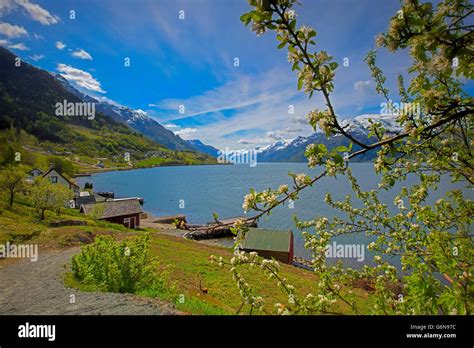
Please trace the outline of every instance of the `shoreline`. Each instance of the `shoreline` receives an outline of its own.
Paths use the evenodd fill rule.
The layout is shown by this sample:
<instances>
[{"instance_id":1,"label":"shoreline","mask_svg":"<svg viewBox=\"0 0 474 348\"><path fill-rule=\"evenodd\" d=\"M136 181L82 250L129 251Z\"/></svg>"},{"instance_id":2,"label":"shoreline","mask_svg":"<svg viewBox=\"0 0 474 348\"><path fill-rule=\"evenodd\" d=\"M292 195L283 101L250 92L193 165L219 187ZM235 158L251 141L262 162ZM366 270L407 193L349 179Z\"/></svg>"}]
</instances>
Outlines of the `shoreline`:
<instances>
[{"instance_id":1,"label":"shoreline","mask_svg":"<svg viewBox=\"0 0 474 348\"><path fill-rule=\"evenodd\" d=\"M218 163L214 164L179 164L161 165L145 167L134 167L130 168L122 167L109 168L99 169L97 171L89 172L82 172L77 174L73 176L73 178L88 177L98 174L110 172L129 171L158 168L173 167L182 167L201 166L205 166L226 165L230 165L228 164L221 163Z\"/></svg>"},{"instance_id":2,"label":"shoreline","mask_svg":"<svg viewBox=\"0 0 474 348\"><path fill-rule=\"evenodd\" d=\"M88 177L92 176L92 175L110 172L127 171L139 170L144 169L149 169L165 167L180 167L203 166L208 166L225 165L223 166L232 165L236 165L231 163L215 163L213 164L209 163L204 164L175 164L163 165L140 167L134 167L130 168L124 167L120 167L106 168L102 169L98 168L94 171L90 171L80 172L74 175L73 178ZM307 162L258 162L261 164L307 164ZM360 162L351 162L354 164L373 163L369 161L362 161Z\"/></svg>"},{"instance_id":3,"label":"shoreline","mask_svg":"<svg viewBox=\"0 0 474 348\"><path fill-rule=\"evenodd\" d=\"M227 165L229 164L217 163L213 164L208 163L204 164L179 164L159 165L155 166L137 167L133 167L129 168L125 167L118 167L106 168L102 169L98 168L94 171L90 171L80 172L74 175L73 178L83 177L87 177L91 176L95 174L99 174L108 172L125 171L130 171L144 169L148 169L164 167L178 167L201 166L205 166L210 165L208 166L221 165Z\"/></svg>"},{"instance_id":4,"label":"shoreline","mask_svg":"<svg viewBox=\"0 0 474 348\"><path fill-rule=\"evenodd\" d=\"M167 224L157 223L153 221L161 217L147 211L144 211L147 217L145 219L141 219L140 224L140 228L148 228L157 229L156 233L159 233L182 238L187 240L191 240L183 237L189 231L185 230L178 229L172 224ZM193 241L198 243L221 247L231 249L233 245L233 237L226 237L222 238L218 238L198 240L192 240Z\"/></svg>"}]
</instances>

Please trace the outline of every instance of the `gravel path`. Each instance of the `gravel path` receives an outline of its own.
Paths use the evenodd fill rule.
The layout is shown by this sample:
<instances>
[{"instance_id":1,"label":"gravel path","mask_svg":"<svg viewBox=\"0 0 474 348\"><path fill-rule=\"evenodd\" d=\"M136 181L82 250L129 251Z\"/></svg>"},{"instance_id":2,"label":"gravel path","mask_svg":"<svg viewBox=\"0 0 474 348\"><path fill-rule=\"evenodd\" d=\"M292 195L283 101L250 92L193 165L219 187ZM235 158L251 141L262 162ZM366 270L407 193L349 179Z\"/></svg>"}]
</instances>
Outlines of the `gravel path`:
<instances>
[{"instance_id":1,"label":"gravel path","mask_svg":"<svg viewBox=\"0 0 474 348\"><path fill-rule=\"evenodd\" d=\"M51 315L55 314L86 315L160 315L179 314L171 303L159 300L139 297L127 294L84 292L65 287L62 280L65 272L65 266L73 254L79 252L78 247L64 251L40 253L37 262L32 262L28 259L24 259L8 264L0 264L0 314L19 315ZM70 303L71 295L75 295L75 303Z\"/></svg>"}]
</instances>

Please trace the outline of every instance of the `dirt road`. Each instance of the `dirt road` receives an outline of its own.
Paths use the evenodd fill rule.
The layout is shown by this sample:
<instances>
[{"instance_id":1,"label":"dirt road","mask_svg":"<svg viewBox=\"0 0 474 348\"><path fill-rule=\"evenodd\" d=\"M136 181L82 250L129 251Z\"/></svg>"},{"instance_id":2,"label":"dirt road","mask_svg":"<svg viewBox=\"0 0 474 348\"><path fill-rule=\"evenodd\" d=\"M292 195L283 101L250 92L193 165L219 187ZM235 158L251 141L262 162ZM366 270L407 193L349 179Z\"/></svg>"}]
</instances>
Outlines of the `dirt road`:
<instances>
[{"instance_id":1,"label":"dirt road","mask_svg":"<svg viewBox=\"0 0 474 348\"><path fill-rule=\"evenodd\" d=\"M13 315L47 315L52 314L89 315L162 315L179 314L170 303L160 300L140 298L134 295L91 292L84 292L68 288L62 283L65 272L65 266L73 254L79 252L78 248L62 251L42 253L40 248L38 261L32 262L28 259L24 259L11 263L0 263L0 314Z\"/></svg>"}]
</instances>

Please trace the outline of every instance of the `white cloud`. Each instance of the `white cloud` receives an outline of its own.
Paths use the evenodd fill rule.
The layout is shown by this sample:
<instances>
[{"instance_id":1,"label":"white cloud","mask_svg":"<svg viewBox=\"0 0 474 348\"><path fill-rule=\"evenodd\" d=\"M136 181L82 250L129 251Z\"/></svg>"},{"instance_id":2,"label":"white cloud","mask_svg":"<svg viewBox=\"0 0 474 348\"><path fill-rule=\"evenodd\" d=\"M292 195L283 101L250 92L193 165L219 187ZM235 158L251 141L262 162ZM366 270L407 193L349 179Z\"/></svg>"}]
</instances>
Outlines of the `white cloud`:
<instances>
[{"instance_id":1,"label":"white cloud","mask_svg":"<svg viewBox=\"0 0 474 348\"><path fill-rule=\"evenodd\" d=\"M184 139L188 140L192 139L192 134L196 133L199 130L195 128L184 128L177 131L175 131L174 134L179 136L183 138Z\"/></svg>"},{"instance_id":2,"label":"white cloud","mask_svg":"<svg viewBox=\"0 0 474 348\"><path fill-rule=\"evenodd\" d=\"M293 123L297 124L306 125L306 127L309 123L307 117L303 115L296 115L292 120Z\"/></svg>"},{"instance_id":3,"label":"white cloud","mask_svg":"<svg viewBox=\"0 0 474 348\"><path fill-rule=\"evenodd\" d=\"M18 43L16 44L8 45L9 48L12 49L23 51L28 50L30 49L23 43Z\"/></svg>"},{"instance_id":4,"label":"white cloud","mask_svg":"<svg viewBox=\"0 0 474 348\"><path fill-rule=\"evenodd\" d=\"M261 145L262 143L266 143L271 142L274 140L270 138L260 138L256 137L258 138L242 138L238 140L238 143L244 145Z\"/></svg>"},{"instance_id":5,"label":"white cloud","mask_svg":"<svg viewBox=\"0 0 474 348\"><path fill-rule=\"evenodd\" d=\"M297 133L302 131L303 129L299 127L287 127L289 128L285 128L283 131L287 133Z\"/></svg>"},{"instance_id":6,"label":"white cloud","mask_svg":"<svg viewBox=\"0 0 474 348\"><path fill-rule=\"evenodd\" d=\"M170 124L170 123L168 124L167 124L162 125L166 128L170 129L174 129L178 128L179 129L180 127L174 124Z\"/></svg>"},{"instance_id":7,"label":"white cloud","mask_svg":"<svg viewBox=\"0 0 474 348\"><path fill-rule=\"evenodd\" d=\"M354 83L354 90L358 91L359 92L363 92L369 89L371 85L371 81L369 80L361 81L363 80L361 80Z\"/></svg>"},{"instance_id":8,"label":"white cloud","mask_svg":"<svg viewBox=\"0 0 474 348\"><path fill-rule=\"evenodd\" d=\"M273 139L275 140L279 140L284 139L284 138L286 134L284 131L280 130L276 130L274 131L270 131L266 133L267 138Z\"/></svg>"},{"instance_id":9,"label":"white cloud","mask_svg":"<svg viewBox=\"0 0 474 348\"><path fill-rule=\"evenodd\" d=\"M33 3L29 0L0 0L0 17L8 13L17 8L20 8L27 12L31 17L33 19L39 22L44 25L56 24L60 20L58 16L52 14L48 11L37 4Z\"/></svg>"},{"instance_id":10,"label":"white cloud","mask_svg":"<svg viewBox=\"0 0 474 348\"><path fill-rule=\"evenodd\" d=\"M23 36L28 36L28 34L25 28L20 26L13 25L9 23L3 22L4 23L0 23L0 34L4 35L10 38L17 38Z\"/></svg>"},{"instance_id":11,"label":"white cloud","mask_svg":"<svg viewBox=\"0 0 474 348\"><path fill-rule=\"evenodd\" d=\"M279 140L288 140L294 137L295 136L291 133L299 133L303 131L303 129L302 128L294 127L288 127L284 129L279 129L271 131L270 131L265 134L267 138L268 143L268 139Z\"/></svg>"},{"instance_id":12,"label":"white cloud","mask_svg":"<svg viewBox=\"0 0 474 348\"><path fill-rule=\"evenodd\" d=\"M17 6L13 0L0 0L0 17L9 12Z\"/></svg>"},{"instance_id":13,"label":"white cloud","mask_svg":"<svg viewBox=\"0 0 474 348\"><path fill-rule=\"evenodd\" d=\"M107 93L102 88L100 82L94 78L91 74L85 71L60 63L62 64L58 64L57 69L65 79L78 85L79 86L84 88L88 90L100 93Z\"/></svg>"},{"instance_id":14,"label":"white cloud","mask_svg":"<svg viewBox=\"0 0 474 348\"><path fill-rule=\"evenodd\" d=\"M37 55L39 54L33 54L35 55L28 57L31 59L35 61L38 61L44 58L45 56L41 54Z\"/></svg>"},{"instance_id":15,"label":"white cloud","mask_svg":"<svg viewBox=\"0 0 474 348\"><path fill-rule=\"evenodd\" d=\"M40 6L40 5L32 3L28 0L15 0L16 4L26 10L33 19L39 22L44 25L56 24L59 20L59 17L50 13L50 12Z\"/></svg>"},{"instance_id":16,"label":"white cloud","mask_svg":"<svg viewBox=\"0 0 474 348\"><path fill-rule=\"evenodd\" d=\"M163 100L156 105L161 109L159 120L168 124L175 124L183 128L198 128L198 134L193 135L204 142L220 148L230 147L235 149L240 144L253 145L265 145L275 142L265 133L275 131L269 135L281 136L288 140L301 135L305 136L311 134L311 129L295 123L294 118L305 118L306 113L314 107L315 98L309 103L305 97L297 92L292 74L279 71L270 70L256 75L241 75L220 86L184 100L173 99ZM176 117L179 105L185 105L185 117ZM295 105L295 114L289 114L289 105ZM301 128L301 132L296 131Z\"/></svg>"},{"instance_id":17,"label":"white cloud","mask_svg":"<svg viewBox=\"0 0 474 348\"><path fill-rule=\"evenodd\" d=\"M57 49L62 50L67 46L61 41L56 41L55 45Z\"/></svg>"},{"instance_id":18,"label":"white cloud","mask_svg":"<svg viewBox=\"0 0 474 348\"><path fill-rule=\"evenodd\" d=\"M174 114L178 110L180 105L184 105L186 110L184 117L193 117L233 109L240 109L254 106L266 102L270 103L273 102L278 103L283 98L291 98L297 94L293 81L289 79L289 83L283 82L285 79L275 72L267 72L255 77L242 75L214 89L206 91L200 95L191 97L186 100L170 99L165 99L153 105L164 110L169 110ZM288 105L287 104L282 110L288 111Z\"/></svg>"},{"instance_id":19,"label":"white cloud","mask_svg":"<svg viewBox=\"0 0 474 348\"><path fill-rule=\"evenodd\" d=\"M4 39L0 39L0 46L5 46L9 45L10 42L9 41Z\"/></svg>"},{"instance_id":20,"label":"white cloud","mask_svg":"<svg viewBox=\"0 0 474 348\"><path fill-rule=\"evenodd\" d=\"M72 52L71 55L72 56L80 59L89 60L93 60L92 56L89 53L82 49L78 49L78 50Z\"/></svg>"}]
</instances>

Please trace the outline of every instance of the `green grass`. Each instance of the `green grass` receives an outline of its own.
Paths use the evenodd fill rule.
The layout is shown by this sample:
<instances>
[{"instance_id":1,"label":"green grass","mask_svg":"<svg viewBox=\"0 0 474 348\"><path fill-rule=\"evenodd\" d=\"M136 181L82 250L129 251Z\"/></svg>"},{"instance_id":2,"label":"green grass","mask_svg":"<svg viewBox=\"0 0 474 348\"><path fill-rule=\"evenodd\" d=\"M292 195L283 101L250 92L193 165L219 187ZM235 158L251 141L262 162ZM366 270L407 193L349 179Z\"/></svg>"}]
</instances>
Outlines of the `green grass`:
<instances>
[{"instance_id":1,"label":"green grass","mask_svg":"<svg viewBox=\"0 0 474 348\"><path fill-rule=\"evenodd\" d=\"M215 264L211 264L208 259L210 255L221 256L228 261L232 256L232 250L200 243L162 234L155 234L152 240L152 255L156 256L163 266L168 268L171 280L177 284L177 291L183 294L189 300L207 304L218 308L223 312L229 314L235 314L242 302L240 295L235 282L232 278L228 265L221 268ZM288 297L281 288L277 286L275 280L270 280L257 268L246 267L242 272L248 283L254 288L256 293L264 298L265 302L263 314L274 314L274 303L287 303ZM304 296L310 292L317 295L317 277L314 273L285 264L281 264L281 273L297 290L297 295ZM367 308L368 294L360 289L353 289L354 293L360 296L361 300L359 304L361 308ZM197 305L189 304L198 314L204 314ZM200 280L203 287L208 288L208 294L203 294L199 287ZM249 313L249 308L245 305L240 313ZM341 310L346 311L345 306L341 304Z\"/></svg>"},{"instance_id":2,"label":"green grass","mask_svg":"<svg viewBox=\"0 0 474 348\"><path fill-rule=\"evenodd\" d=\"M232 250L225 248L213 246L155 232L151 236L151 255L157 258L160 265L157 273L167 273L166 287L142 290L138 295L142 296L155 297L174 302L179 310L192 314L216 315L235 314L243 302L227 265L221 268L209 262L209 255L221 256L228 262L232 256ZM76 210L66 209L60 217L51 212L47 212L45 221L39 220L35 210L24 200L17 200L12 211L5 209L0 214L0 243L11 241L39 244L40 249L62 249L91 243L97 235L104 234L112 235L118 240L134 234L143 233L145 230L132 231L120 225L89 219ZM287 303L287 296L276 284L275 280L269 280L259 269L248 267L241 272L258 296L262 296L265 302L263 314L274 314L274 303ZM310 292L314 294L318 293L317 286L318 280L316 274L285 264L281 264L281 273L296 289L298 295L303 296ZM52 228L50 222L64 219L82 220L87 222L87 226L69 226ZM373 300L368 293L361 289L355 288L351 290L360 297L359 306L363 312ZM95 291L94 287L83 285L67 274L65 281L68 286L86 291ZM250 309L245 305L239 313L248 314ZM207 288L207 293L203 293L200 288L200 283L203 288ZM342 311L348 311L342 303L340 307ZM148 227L146 231L154 231Z\"/></svg>"},{"instance_id":3,"label":"green grass","mask_svg":"<svg viewBox=\"0 0 474 348\"><path fill-rule=\"evenodd\" d=\"M125 233L129 234L130 230L120 225L110 223L101 221L95 221L86 217L77 210L65 208L59 217L55 212L46 211L45 220L40 220L36 211L27 201L21 199L16 201L12 210L8 209L3 209L0 214L0 243L4 244L8 241L17 243L28 241L28 243L37 244L43 249L56 248L64 248L82 245L85 243L92 242L96 235L101 234L116 234ZM51 227L49 223L61 220L77 220L84 221L88 224L84 226L73 226Z\"/></svg>"}]
</instances>

